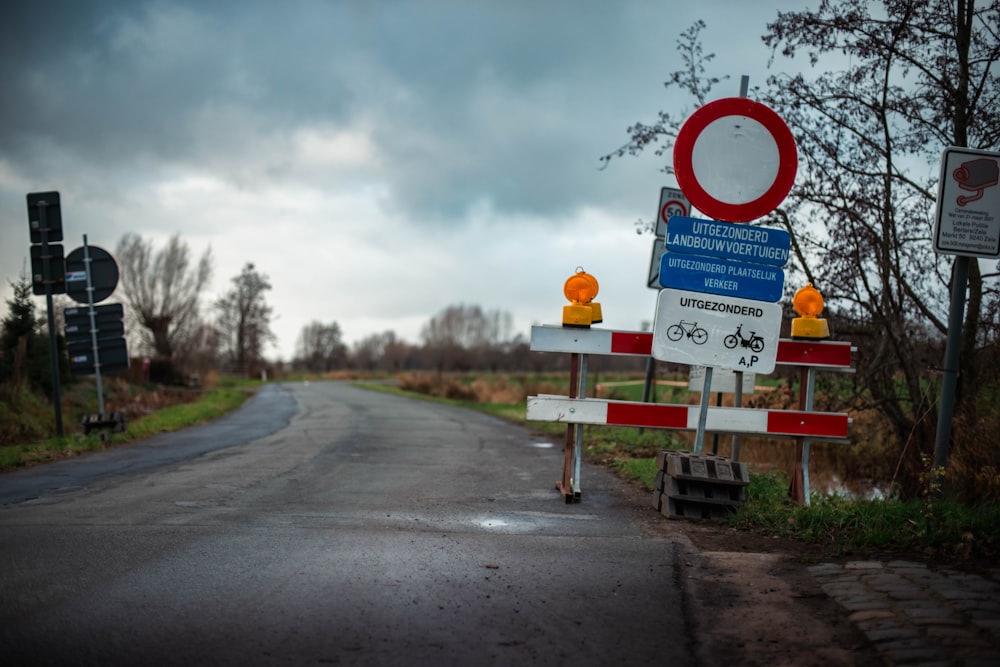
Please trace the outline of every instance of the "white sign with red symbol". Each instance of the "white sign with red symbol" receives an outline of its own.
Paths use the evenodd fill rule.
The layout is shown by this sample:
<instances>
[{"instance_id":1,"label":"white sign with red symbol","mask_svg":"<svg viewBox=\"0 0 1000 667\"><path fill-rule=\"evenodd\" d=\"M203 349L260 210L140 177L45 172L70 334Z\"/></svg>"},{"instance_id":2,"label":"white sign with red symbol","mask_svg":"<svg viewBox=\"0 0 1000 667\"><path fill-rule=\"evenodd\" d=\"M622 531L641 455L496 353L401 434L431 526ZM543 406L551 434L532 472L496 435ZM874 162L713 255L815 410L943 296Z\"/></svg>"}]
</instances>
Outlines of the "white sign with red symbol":
<instances>
[{"instance_id":1,"label":"white sign with red symbol","mask_svg":"<svg viewBox=\"0 0 1000 667\"><path fill-rule=\"evenodd\" d=\"M793 186L798 164L797 151L793 135L783 120L768 106L743 97L719 99L701 107L690 116L679 131L673 151L673 167L679 186L693 206L711 218L729 222L746 222L768 214L779 206Z\"/></svg>"},{"instance_id":2,"label":"white sign with red symbol","mask_svg":"<svg viewBox=\"0 0 1000 667\"><path fill-rule=\"evenodd\" d=\"M664 237L666 230L669 217L680 216L686 217L690 215L690 203L681 190L664 187L661 190L655 233L657 237Z\"/></svg>"},{"instance_id":3,"label":"white sign with red symbol","mask_svg":"<svg viewBox=\"0 0 1000 667\"><path fill-rule=\"evenodd\" d=\"M964 148L950 147L944 150L942 158L934 239L934 250L939 253L987 258L1000 258L1000 173L1000 153Z\"/></svg>"}]
</instances>

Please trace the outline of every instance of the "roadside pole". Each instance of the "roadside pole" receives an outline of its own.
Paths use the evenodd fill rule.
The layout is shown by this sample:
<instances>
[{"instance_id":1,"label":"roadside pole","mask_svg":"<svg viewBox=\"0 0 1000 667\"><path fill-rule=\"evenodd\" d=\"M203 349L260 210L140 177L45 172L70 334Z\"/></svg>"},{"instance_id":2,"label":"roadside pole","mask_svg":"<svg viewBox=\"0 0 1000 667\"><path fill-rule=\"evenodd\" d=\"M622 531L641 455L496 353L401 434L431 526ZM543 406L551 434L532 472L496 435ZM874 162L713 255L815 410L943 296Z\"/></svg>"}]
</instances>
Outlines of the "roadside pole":
<instances>
[{"instance_id":1,"label":"roadside pole","mask_svg":"<svg viewBox=\"0 0 1000 667\"><path fill-rule=\"evenodd\" d=\"M961 334L963 322L970 261L970 256L956 256L953 269L947 339L944 359L939 411L931 476L931 494L936 497L940 497L949 451L960 357Z\"/></svg>"},{"instance_id":2,"label":"roadside pole","mask_svg":"<svg viewBox=\"0 0 1000 667\"><path fill-rule=\"evenodd\" d=\"M959 371L961 339L971 260L1000 258L1000 153L964 147L949 146L942 153L932 249L937 253L954 255L951 284L948 328L929 492L932 497L941 497L950 445Z\"/></svg>"}]
</instances>

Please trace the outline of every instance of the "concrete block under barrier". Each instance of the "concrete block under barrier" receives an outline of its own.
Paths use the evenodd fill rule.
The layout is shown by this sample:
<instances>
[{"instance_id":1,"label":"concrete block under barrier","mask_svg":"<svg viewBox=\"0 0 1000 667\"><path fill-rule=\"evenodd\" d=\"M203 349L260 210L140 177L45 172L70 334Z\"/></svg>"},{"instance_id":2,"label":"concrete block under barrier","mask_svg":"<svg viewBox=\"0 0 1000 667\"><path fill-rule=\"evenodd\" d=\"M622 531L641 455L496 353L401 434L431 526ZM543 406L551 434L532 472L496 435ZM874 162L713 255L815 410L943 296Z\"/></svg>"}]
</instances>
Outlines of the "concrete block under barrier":
<instances>
[{"instance_id":1,"label":"concrete block under barrier","mask_svg":"<svg viewBox=\"0 0 1000 667\"><path fill-rule=\"evenodd\" d=\"M749 481L748 465L715 455L694 455L684 451L662 450L657 457L658 472L656 476L653 506L668 518L716 518L734 511L745 502L745 487Z\"/></svg>"}]
</instances>

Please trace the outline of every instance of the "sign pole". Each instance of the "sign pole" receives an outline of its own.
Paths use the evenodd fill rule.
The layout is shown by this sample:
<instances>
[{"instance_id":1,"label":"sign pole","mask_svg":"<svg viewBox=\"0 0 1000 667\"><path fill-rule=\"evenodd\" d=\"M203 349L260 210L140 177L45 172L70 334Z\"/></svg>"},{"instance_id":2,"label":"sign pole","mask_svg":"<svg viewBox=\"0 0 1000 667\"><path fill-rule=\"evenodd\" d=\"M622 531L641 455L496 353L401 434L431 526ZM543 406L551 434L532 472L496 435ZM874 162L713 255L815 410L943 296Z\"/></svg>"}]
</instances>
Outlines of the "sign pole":
<instances>
[{"instance_id":1,"label":"sign pole","mask_svg":"<svg viewBox=\"0 0 1000 667\"><path fill-rule=\"evenodd\" d=\"M105 411L98 340L98 333L96 321L96 314L93 297L94 291L91 268L91 260L86 233L83 237L83 250L86 279L87 302L91 336L99 412L100 418L104 419Z\"/></svg>"},{"instance_id":2,"label":"sign pole","mask_svg":"<svg viewBox=\"0 0 1000 667\"><path fill-rule=\"evenodd\" d=\"M709 399L713 370L713 366L706 366L705 370L704 383L702 390L699 411L699 416L693 454L698 455L702 454L706 426L709 403Z\"/></svg>"},{"instance_id":3,"label":"sign pole","mask_svg":"<svg viewBox=\"0 0 1000 667\"><path fill-rule=\"evenodd\" d=\"M735 384L734 407L742 408L743 400L743 371L735 371ZM733 461L739 461L740 455L740 436L737 434L733 434L731 444L731 457Z\"/></svg>"},{"instance_id":4,"label":"sign pole","mask_svg":"<svg viewBox=\"0 0 1000 667\"><path fill-rule=\"evenodd\" d=\"M1000 257L1000 183L1000 153L950 145L942 153L934 233L934 251L940 254L952 254L956 256L953 262L947 337L929 492L932 497L940 497L943 491L941 487L949 454L957 389L963 324L971 261L975 259Z\"/></svg>"},{"instance_id":5,"label":"sign pole","mask_svg":"<svg viewBox=\"0 0 1000 667\"><path fill-rule=\"evenodd\" d=\"M48 238L47 201L38 201L39 223L41 237L43 270L47 311L47 323L49 335L49 350L56 432L60 438L64 435L62 415L58 350L54 314L51 278L51 262Z\"/></svg>"},{"instance_id":6,"label":"sign pole","mask_svg":"<svg viewBox=\"0 0 1000 667\"><path fill-rule=\"evenodd\" d=\"M562 478L557 485L567 504L574 502L573 481L573 470L575 457L576 435L577 428L582 429L582 425L578 426L574 423L569 422L567 428L564 444L564 462ZM568 392L568 398L577 398L579 383L579 373L578 373L581 354L575 352L570 354L570 376Z\"/></svg>"},{"instance_id":7,"label":"sign pole","mask_svg":"<svg viewBox=\"0 0 1000 667\"><path fill-rule=\"evenodd\" d=\"M962 323L964 316L966 293L971 257L962 255L954 259L948 332L944 359L939 413L936 434L931 479L931 495L937 497L941 495L940 483L944 475L949 451L959 364Z\"/></svg>"},{"instance_id":8,"label":"sign pole","mask_svg":"<svg viewBox=\"0 0 1000 667\"><path fill-rule=\"evenodd\" d=\"M574 501L578 498L582 492L580 485L583 439L583 428L582 425L576 429L573 462L573 469L571 483ZM578 398L587 399L587 378L589 354L580 354L579 387L577 392Z\"/></svg>"}]
</instances>

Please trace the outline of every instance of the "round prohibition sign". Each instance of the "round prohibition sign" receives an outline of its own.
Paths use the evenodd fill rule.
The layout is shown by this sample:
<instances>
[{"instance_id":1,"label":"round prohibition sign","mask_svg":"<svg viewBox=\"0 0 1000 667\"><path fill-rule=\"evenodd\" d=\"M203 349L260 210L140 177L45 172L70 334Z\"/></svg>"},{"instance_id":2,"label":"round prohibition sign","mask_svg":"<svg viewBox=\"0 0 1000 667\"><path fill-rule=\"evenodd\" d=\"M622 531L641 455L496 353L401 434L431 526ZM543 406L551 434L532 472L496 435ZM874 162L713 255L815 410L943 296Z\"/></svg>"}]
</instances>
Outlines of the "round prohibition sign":
<instances>
[{"instance_id":1,"label":"round prohibition sign","mask_svg":"<svg viewBox=\"0 0 1000 667\"><path fill-rule=\"evenodd\" d=\"M690 215L684 202L676 199L672 199L665 202L660 212L660 217L663 222L669 222L669 218L675 216L686 216Z\"/></svg>"},{"instance_id":2,"label":"round prohibition sign","mask_svg":"<svg viewBox=\"0 0 1000 667\"><path fill-rule=\"evenodd\" d=\"M794 182L798 160L794 137L785 122L771 109L765 105L743 97L719 99L702 106L689 117L678 133L673 152L675 176L681 189L693 206L712 218L730 222L746 222L763 216L774 210L788 194Z\"/></svg>"}]
</instances>

